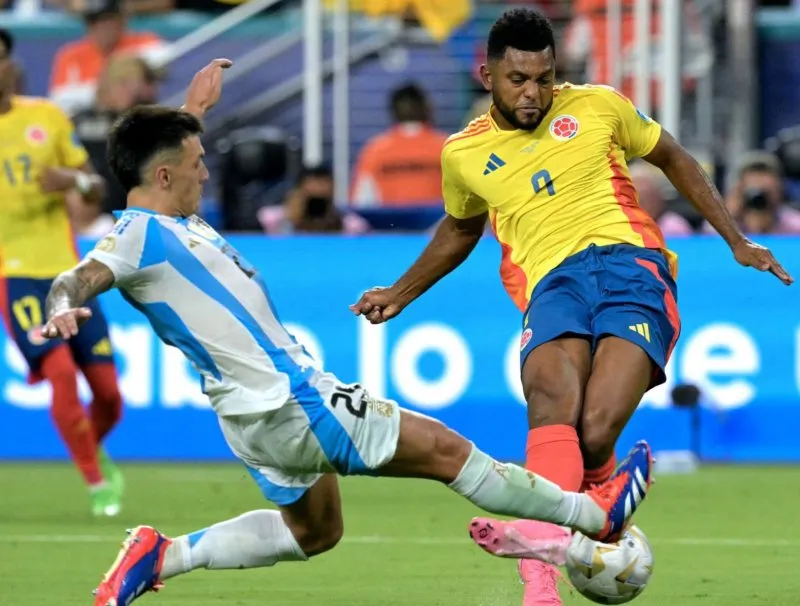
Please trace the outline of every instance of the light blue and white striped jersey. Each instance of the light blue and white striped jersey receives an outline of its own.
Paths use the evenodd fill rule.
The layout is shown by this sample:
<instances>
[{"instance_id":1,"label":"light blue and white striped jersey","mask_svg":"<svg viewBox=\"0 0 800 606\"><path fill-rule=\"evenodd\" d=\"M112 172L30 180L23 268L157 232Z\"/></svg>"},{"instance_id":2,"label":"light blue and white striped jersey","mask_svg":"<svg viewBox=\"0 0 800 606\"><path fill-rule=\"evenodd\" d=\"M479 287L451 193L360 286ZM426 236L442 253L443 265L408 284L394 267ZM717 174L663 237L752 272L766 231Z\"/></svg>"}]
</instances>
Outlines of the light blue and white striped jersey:
<instances>
[{"instance_id":1,"label":"light blue and white striped jersey","mask_svg":"<svg viewBox=\"0 0 800 606\"><path fill-rule=\"evenodd\" d=\"M145 315L155 331L164 342L179 348L201 374L204 390L216 412L223 416L261 412L279 408L319 378L320 370L313 359L282 326L273 307L263 280L256 270L214 230L198 217L180 218L161 215L145 209L129 208L122 213L112 232L97 244L88 257L109 267L124 298Z\"/></svg>"}]
</instances>

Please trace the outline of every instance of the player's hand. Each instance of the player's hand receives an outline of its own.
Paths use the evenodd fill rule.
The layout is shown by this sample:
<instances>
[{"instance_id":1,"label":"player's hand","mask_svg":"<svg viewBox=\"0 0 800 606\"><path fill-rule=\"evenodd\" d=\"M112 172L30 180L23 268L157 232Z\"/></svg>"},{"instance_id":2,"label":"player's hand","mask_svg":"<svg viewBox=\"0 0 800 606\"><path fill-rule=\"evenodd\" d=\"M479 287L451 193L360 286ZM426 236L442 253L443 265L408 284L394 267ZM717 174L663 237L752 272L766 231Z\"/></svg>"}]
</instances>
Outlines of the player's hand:
<instances>
[{"instance_id":1,"label":"player's hand","mask_svg":"<svg viewBox=\"0 0 800 606\"><path fill-rule=\"evenodd\" d=\"M42 171L38 177L38 183L43 193L50 193L65 192L75 187L75 182L74 171L65 168L47 167Z\"/></svg>"},{"instance_id":2,"label":"player's hand","mask_svg":"<svg viewBox=\"0 0 800 606\"><path fill-rule=\"evenodd\" d=\"M78 334L80 326L92 317L92 310L86 307L70 309L58 313L53 316L42 329L42 336L48 339L62 338L66 340Z\"/></svg>"},{"instance_id":3,"label":"player's hand","mask_svg":"<svg viewBox=\"0 0 800 606\"><path fill-rule=\"evenodd\" d=\"M793 284L794 280L778 262L774 257L770 250L745 238L736 244L733 249L734 256L741 265L755 268L761 271L769 271L787 285Z\"/></svg>"},{"instance_id":4,"label":"player's hand","mask_svg":"<svg viewBox=\"0 0 800 606\"><path fill-rule=\"evenodd\" d=\"M390 287L375 287L363 293L358 302L350 306L351 311L357 316L362 315L368 319L372 324L379 324L387 321L397 316L404 308L408 304Z\"/></svg>"},{"instance_id":5,"label":"player's hand","mask_svg":"<svg viewBox=\"0 0 800 606\"><path fill-rule=\"evenodd\" d=\"M233 65L232 61L220 58L214 60L194 75L187 91L185 110L200 118L218 102L222 91L223 71Z\"/></svg>"}]
</instances>

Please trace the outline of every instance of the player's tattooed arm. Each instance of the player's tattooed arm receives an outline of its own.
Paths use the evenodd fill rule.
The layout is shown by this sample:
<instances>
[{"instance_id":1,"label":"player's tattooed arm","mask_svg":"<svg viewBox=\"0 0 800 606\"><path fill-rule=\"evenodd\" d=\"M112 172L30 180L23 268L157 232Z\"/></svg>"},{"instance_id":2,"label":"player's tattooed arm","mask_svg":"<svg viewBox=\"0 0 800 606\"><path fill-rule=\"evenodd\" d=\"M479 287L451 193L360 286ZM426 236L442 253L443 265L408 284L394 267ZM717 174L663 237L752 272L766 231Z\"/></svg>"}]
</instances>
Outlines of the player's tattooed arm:
<instances>
[{"instance_id":1,"label":"player's tattooed arm","mask_svg":"<svg viewBox=\"0 0 800 606\"><path fill-rule=\"evenodd\" d=\"M91 309L82 306L87 301L111 288L114 283L114 275L107 266L93 259L87 259L72 269L62 273L53 281L46 300L46 309L47 323L42 332L43 336L50 338L60 337L68 338L77 334L80 325L91 317Z\"/></svg>"}]
</instances>

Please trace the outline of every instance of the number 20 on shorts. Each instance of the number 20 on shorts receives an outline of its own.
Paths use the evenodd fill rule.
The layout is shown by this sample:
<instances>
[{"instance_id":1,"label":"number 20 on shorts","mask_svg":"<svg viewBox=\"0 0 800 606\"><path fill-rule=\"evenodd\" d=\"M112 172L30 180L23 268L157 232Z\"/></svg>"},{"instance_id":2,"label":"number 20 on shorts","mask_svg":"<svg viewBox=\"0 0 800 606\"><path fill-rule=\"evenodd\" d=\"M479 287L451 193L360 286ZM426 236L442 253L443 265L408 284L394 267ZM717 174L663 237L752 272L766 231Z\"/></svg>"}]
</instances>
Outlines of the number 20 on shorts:
<instances>
[{"instance_id":1,"label":"number 20 on shorts","mask_svg":"<svg viewBox=\"0 0 800 606\"><path fill-rule=\"evenodd\" d=\"M531 182L535 193L538 194L545 189L550 196L554 196L556 192L552 179L548 171L543 169L535 173L531 178Z\"/></svg>"}]
</instances>

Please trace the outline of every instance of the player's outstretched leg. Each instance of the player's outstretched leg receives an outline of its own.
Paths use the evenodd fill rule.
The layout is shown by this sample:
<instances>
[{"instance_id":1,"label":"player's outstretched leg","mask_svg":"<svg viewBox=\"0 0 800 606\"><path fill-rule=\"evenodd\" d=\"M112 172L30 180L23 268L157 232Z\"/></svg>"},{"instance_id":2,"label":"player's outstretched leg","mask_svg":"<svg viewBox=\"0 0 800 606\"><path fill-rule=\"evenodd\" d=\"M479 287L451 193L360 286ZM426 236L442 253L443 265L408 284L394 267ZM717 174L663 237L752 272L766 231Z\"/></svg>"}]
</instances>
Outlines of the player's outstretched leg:
<instances>
[{"instance_id":1,"label":"player's outstretched leg","mask_svg":"<svg viewBox=\"0 0 800 606\"><path fill-rule=\"evenodd\" d=\"M493 555L501 557L538 559L556 565L563 565L567 548L573 535L532 536L520 531L519 525L502 522L487 518L474 518L470 525L470 535L478 546ZM646 442L641 441L634 446L606 483L589 489L587 495L592 496L599 492L620 490L620 497L610 510L609 525L606 532L599 535L606 542L616 542L627 524L626 511L632 510L640 503L652 481L650 470L652 465L650 451Z\"/></svg>"},{"instance_id":2,"label":"player's outstretched leg","mask_svg":"<svg viewBox=\"0 0 800 606\"><path fill-rule=\"evenodd\" d=\"M304 496L291 505L276 510L259 510L246 513L238 517L180 537L170 538L150 526L140 526L130 531L115 561L95 591L95 606L126 606L149 591L158 591L166 579L197 569L240 569L271 566L280 561L302 561L331 549L341 538L343 530L338 484L335 476L325 475L305 492Z\"/></svg>"},{"instance_id":3,"label":"player's outstretched leg","mask_svg":"<svg viewBox=\"0 0 800 606\"><path fill-rule=\"evenodd\" d=\"M622 532L646 495L651 483L652 461L648 445L642 441L634 447L613 478L584 494L563 491L555 484L516 465L499 463L478 449L473 444L435 420L407 411L402 411L397 449L392 461L380 469L382 475L429 478L445 482L452 489L489 513L540 520L567 526L599 540L612 540Z\"/></svg>"}]
</instances>

